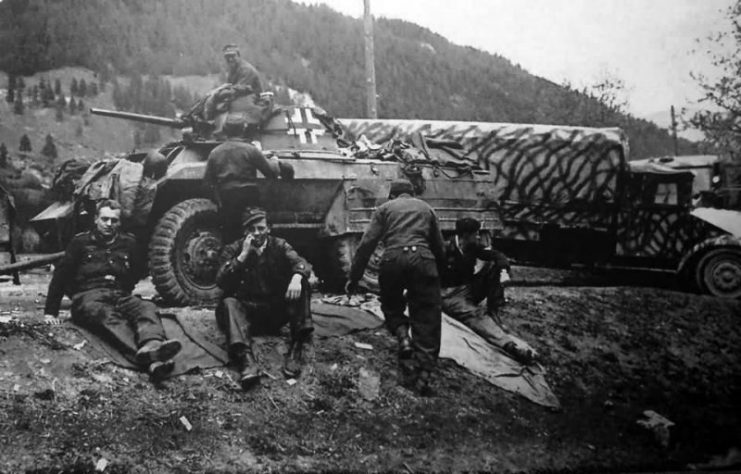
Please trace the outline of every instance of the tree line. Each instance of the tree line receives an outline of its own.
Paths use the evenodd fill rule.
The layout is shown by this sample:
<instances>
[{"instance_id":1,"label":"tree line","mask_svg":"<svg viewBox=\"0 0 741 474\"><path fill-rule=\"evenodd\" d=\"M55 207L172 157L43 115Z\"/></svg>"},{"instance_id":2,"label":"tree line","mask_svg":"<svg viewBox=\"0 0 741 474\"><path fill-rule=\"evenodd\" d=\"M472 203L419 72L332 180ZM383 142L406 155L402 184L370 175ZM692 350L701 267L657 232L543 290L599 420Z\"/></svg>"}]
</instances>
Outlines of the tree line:
<instances>
[{"instance_id":1,"label":"tree line","mask_svg":"<svg viewBox=\"0 0 741 474\"><path fill-rule=\"evenodd\" d=\"M27 74L65 66L83 66L96 71L101 82L113 84L117 108L169 116L191 98L183 90L168 90L160 76L216 74L222 71L221 47L227 43L239 43L244 57L259 69L283 101L288 99L287 88L310 93L318 104L337 117L361 117L365 115L365 88L362 21L339 14L325 6L305 6L286 0L111 0L100 2L78 0L6 0L0 3L0 43L9 46L0 50L0 68L15 74ZM630 116L620 105L610 101L593 90L578 89L534 76L502 56L452 44L443 37L417 25L400 20L378 19L375 24L375 46L379 117L559 124L587 126L621 126L628 132L635 157L672 153L673 143L670 134L650 122ZM692 143L680 141L681 152L697 151ZM129 77L128 85L116 85L117 75Z\"/></svg>"}]
</instances>

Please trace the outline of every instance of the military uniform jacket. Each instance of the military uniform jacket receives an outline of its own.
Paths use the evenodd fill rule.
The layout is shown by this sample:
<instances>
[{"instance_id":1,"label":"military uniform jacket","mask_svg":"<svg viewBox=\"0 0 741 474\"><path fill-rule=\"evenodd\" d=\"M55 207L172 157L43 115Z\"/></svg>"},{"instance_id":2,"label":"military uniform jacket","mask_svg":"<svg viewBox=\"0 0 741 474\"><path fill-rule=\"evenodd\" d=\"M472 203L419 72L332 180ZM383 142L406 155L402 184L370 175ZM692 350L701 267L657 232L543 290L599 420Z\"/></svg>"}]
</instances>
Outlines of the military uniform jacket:
<instances>
[{"instance_id":1,"label":"military uniform jacket","mask_svg":"<svg viewBox=\"0 0 741 474\"><path fill-rule=\"evenodd\" d=\"M137 282L144 274L143 260L138 257L134 236L120 232L111 243L107 243L94 231L79 233L70 242L63 257L56 267L48 291L45 307L45 314L58 315L62 297L66 294L71 297L78 293L92 289L105 288L115 289L130 294Z\"/></svg>"},{"instance_id":2,"label":"military uniform jacket","mask_svg":"<svg viewBox=\"0 0 741 474\"><path fill-rule=\"evenodd\" d=\"M260 76L256 68L248 62L242 59L238 59L238 65L233 69L229 69L227 76L227 82L235 86L236 89L246 94L260 94L263 90Z\"/></svg>"},{"instance_id":3,"label":"military uniform jacket","mask_svg":"<svg viewBox=\"0 0 741 474\"><path fill-rule=\"evenodd\" d=\"M432 208L426 202L403 193L396 198L388 201L377 208L357 250L350 274L350 281L359 281L370 257L378 243L382 240L386 250L416 246L422 252L429 252L436 260L439 268L442 264L444 256L444 245L437 218Z\"/></svg>"},{"instance_id":4,"label":"military uniform jacket","mask_svg":"<svg viewBox=\"0 0 741 474\"><path fill-rule=\"evenodd\" d=\"M240 262L237 258L241 251L243 243L243 238L225 247L222 253L222 259L223 263L217 275L217 284L224 292L224 297L232 296L245 301L263 301L267 302L278 299L283 299L289 282L294 274L299 274L306 278L310 276L312 266L294 250L292 246L283 239L268 235L266 245L259 256L255 248L251 249L244 262Z\"/></svg>"},{"instance_id":5,"label":"military uniform jacket","mask_svg":"<svg viewBox=\"0 0 741 474\"><path fill-rule=\"evenodd\" d=\"M442 283L441 287L450 287L468 284L472 279L477 259L493 262L497 268L510 270L509 260L503 253L493 249L485 248L482 244L470 245L466 249L460 250L454 237L445 244L445 265L441 277Z\"/></svg>"}]
</instances>

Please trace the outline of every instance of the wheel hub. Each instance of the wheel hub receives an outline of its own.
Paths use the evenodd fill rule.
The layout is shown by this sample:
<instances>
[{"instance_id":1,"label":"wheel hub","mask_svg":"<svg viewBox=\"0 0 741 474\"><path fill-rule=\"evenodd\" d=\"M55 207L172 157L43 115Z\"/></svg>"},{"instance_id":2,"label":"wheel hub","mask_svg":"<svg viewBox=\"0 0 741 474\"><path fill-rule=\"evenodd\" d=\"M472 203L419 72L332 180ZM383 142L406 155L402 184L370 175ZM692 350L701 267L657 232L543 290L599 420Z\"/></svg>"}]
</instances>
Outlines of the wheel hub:
<instances>
[{"instance_id":1,"label":"wheel hub","mask_svg":"<svg viewBox=\"0 0 741 474\"><path fill-rule=\"evenodd\" d=\"M741 264L733 261L720 261L711 271L711 278L714 286L725 292L730 292L735 290L741 288Z\"/></svg>"},{"instance_id":2,"label":"wheel hub","mask_svg":"<svg viewBox=\"0 0 741 474\"><path fill-rule=\"evenodd\" d=\"M187 276L196 284L202 286L213 286L215 283L215 279L219 264L219 255L221 250L222 244L220 237L212 231L197 231L188 240L183 253L184 269Z\"/></svg>"}]
</instances>

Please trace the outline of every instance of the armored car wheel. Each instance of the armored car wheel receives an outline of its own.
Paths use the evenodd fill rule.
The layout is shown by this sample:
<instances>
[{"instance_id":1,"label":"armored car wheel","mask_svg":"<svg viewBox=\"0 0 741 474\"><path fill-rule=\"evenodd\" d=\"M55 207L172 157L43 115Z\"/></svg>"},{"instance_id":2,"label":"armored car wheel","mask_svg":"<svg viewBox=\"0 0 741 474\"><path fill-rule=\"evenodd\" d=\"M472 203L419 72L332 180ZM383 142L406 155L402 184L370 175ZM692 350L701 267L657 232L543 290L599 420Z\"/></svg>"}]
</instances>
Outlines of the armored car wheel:
<instances>
[{"instance_id":1,"label":"armored car wheel","mask_svg":"<svg viewBox=\"0 0 741 474\"><path fill-rule=\"evenodd\" d=\"M701 290L715 296L731 298L741 298L741 250L732 248L721 248L708 251L698 262L696 269L696 279L700 285Z\"/></svg>"},{"instance_id":2,"label":"armored car wheel","mask_svg":"<svg viewBox=\"0 0 741 474\"><path fill-rule=\"evenodd\" d=\"M198 304L214 302L221 293L215 282L223 241L220 229L216 204L207 199L191 199L179 203L171 208L164 214L155 227L149 246L149 267L153 282L159 294L170 304L179 305Z\"/></svg>"}]
</instances>

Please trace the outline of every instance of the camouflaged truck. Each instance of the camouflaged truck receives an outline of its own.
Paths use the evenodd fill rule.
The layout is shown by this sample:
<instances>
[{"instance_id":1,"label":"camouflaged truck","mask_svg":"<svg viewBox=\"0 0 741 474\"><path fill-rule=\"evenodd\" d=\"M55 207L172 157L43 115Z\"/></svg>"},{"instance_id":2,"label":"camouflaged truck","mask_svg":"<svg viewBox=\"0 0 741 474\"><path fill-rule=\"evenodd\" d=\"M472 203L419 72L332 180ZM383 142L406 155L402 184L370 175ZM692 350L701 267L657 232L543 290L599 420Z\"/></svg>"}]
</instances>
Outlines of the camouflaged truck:
<instances>
[{"instance_id":1,"label":"camouflaged truck","mask_svg":"<svg viewBox=\"0 0 741 474\"><path fill-rule=\"evenodd\" d=\"M312 263L319 279L330 289L340 289L346 278L354 251L374 209L387 199L391 181L403 177L411 179L425 200L436 210L444 232L453 231L456 218L468 216L481 220L488 229L497 228L495 203L492 198L493 181L490 174L430 143L425 144L424 150L396 141L371 149L343 139L343 133L336 121L320 109L305 107L274 107L267 115L259 130L247 127L242 138L257 143L267 157L276 157L293 169L293 179L268 180L260 175L251 183L262 206L268 211L273 233L286 238ZM78 180L71 199L66 202L57 202L33 219L37 226L63 230L62 244L77 232L91 227L94 204L99 199L114 198L122 202L124 230L134 233L148 258L149 273L158 292L168 303L180 305L210 302L220 295L215 283L221 248L225 244L215 202L203 182L205 167L210 151L224 140L213 134L219 124L147 116L129 113L92 109L94 114L183 129L183 139L163 146L155 153L133 153L122 159L94 162ZM377 252L364 279L368 286L374 285L373 267L379 257Z\"/></svg>"},{"instance_id":2,"label":"camouflaged truck","mask_svg":"<svg viewBox=\"0 0 741 474\"><path fill-rule=\"evenodd\" d=\"M436 121L343 119L343 123L352 135L379 142L422 135L433 140L457 140L465 150L463 154L491 173L493 194L500 210L501 230L494 238L495 245L519 262L551 266L578 264L608 267L640 267L674 272L695 289L718 296L741 298L741 213L733 210L692 206L694 172L647 161L630 162L627 136L618 128L602 129L560 126Z\"/></svg>"}]
</instances>

